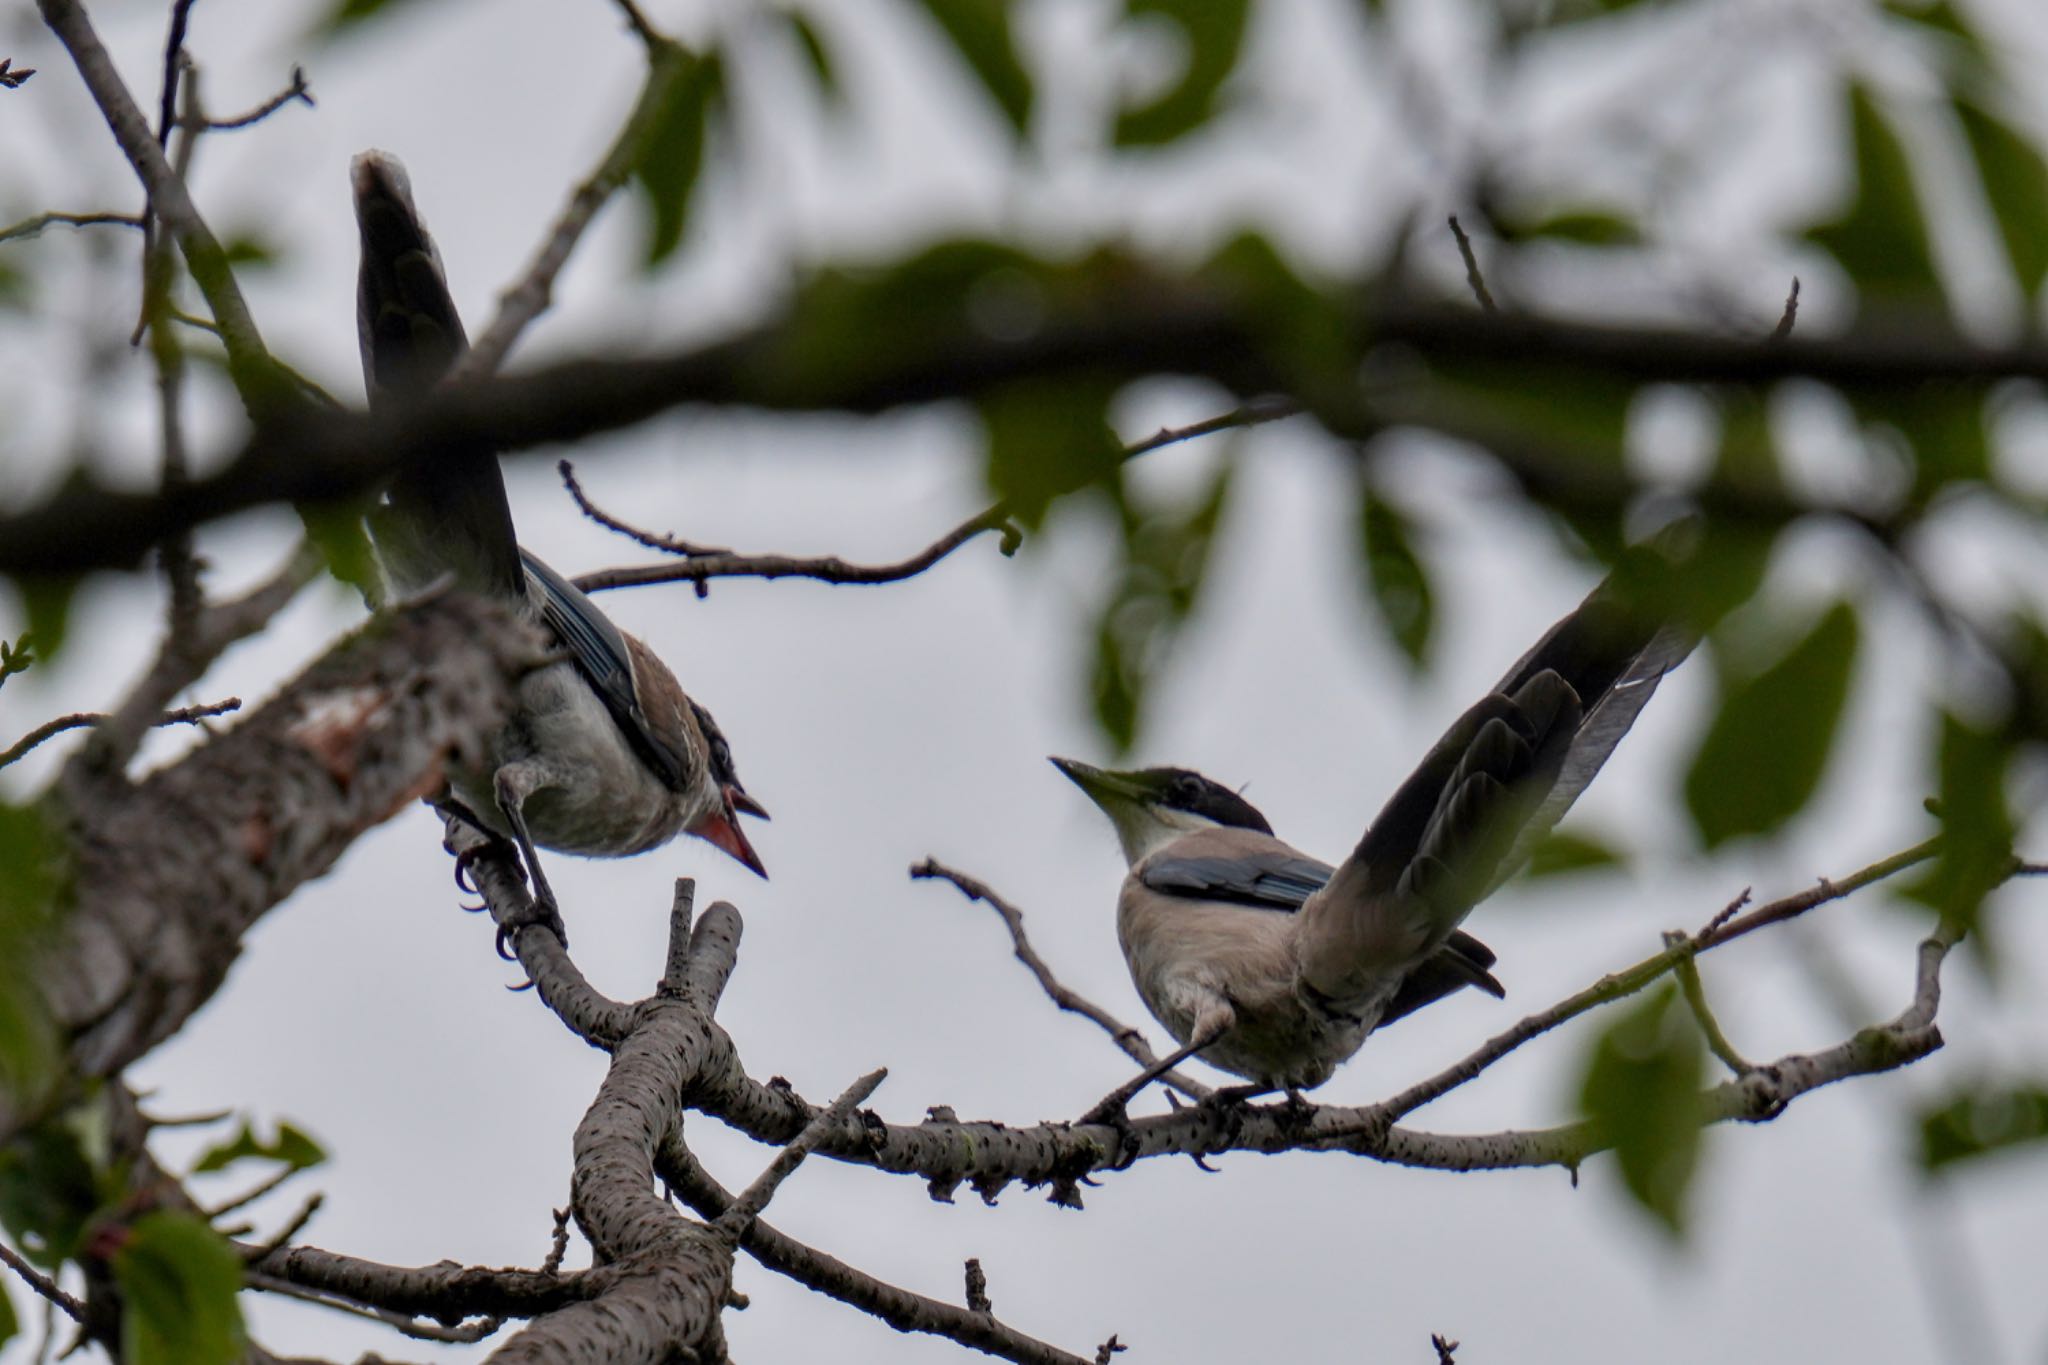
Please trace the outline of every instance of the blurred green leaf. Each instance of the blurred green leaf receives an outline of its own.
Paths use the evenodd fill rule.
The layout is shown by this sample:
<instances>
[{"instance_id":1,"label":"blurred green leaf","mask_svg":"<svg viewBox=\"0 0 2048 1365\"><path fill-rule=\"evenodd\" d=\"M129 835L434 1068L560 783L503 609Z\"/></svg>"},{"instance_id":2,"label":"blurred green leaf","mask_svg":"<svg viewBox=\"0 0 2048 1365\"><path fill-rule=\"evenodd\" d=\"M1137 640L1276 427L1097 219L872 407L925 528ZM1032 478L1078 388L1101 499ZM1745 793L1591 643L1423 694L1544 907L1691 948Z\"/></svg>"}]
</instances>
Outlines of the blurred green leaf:
<instances>
[{"instance_id":1,"label":"blurred green leaf","mask_svg":"<svg viewBox=\"0 0 2048 1365\"><path fill-rule=\"evenodd\" d=\"M1026 379L996 388L984 396L979 408L988 437L988 480L991 490L1026 528L1037 529L1054 499L1096 482L1113 481L1122 462L1122 446L1106 417L1109 392L1102 387L1050 379Z\"/></svg>"},{"instance_id":2,"label":"blurred green leaf","mask_svg":"<svg viewBox=\"0 0 2048 1365\"><path fill-rule=\"evenodd\" d=\"M371 20L383 18L404 10L417 10L425 7L421 0L339 0L311 30L315 36L334 36Z\"/></svg>"},{"instance_id":3,"label":"blurred green leaf","mask_svg":"<svg viewBox=\"0 0 2048 1365\"><path fill-rule=\"evenodd\" d=\"M1641 225L1615 212L1592 209L1582 209L1562 212L1527 221L1505 218L1497 212L1493 216L1494 225L1504 241L1517 242L1541 239L1557 240L1592 246L1632 245L1642 241Z\"/></svg>"},{"instance_id":4,"label":"blurred green leaf","mask_svg":"<svg viewBox=\"0 0 2048 1365\"><path fill-rule=\"evenodd\" d=\"M1932 1171L2010 1148L2039 1144L2048 1139L2048 1086L1988 1083L1966 1090L1945 1103L1920 1111L1920 1160L1923 1168Z\"/></svg>"},{"instance_id":5,"label":"blurred green leaf","mask_svg":"<svg viewBox=\"0 0 2048 1365\"><path fill-rule=\"evenodd\" d=\"M49 1075L57 1054L57 1037L34 969L43 941L53 922L63 888L65 847L61 836L34 806L16 807L0 803L0 1089L24 1096L35 1092Z\"/></svg>"},{"instance_id":6,"label":"blurred green leaf","mask_svg":"<svg viewBox=\"0 0 2048 1365\"><path fill-rule=\"evenodd\" d=\"M230 266L262 268L278 264L284 255L275 243L254 232L242 232L231 236L223 243L223 251Z\"/></svg>"},{"instance_id":7,"label":"blurred green leaf","mask_svg":"<svg viewBox=\"0 0 2048 1365\"><path fill-rule=\"evenodd\" d=\"M1696 829L1709 849L1735 836L1772 832L1803 808L1819 785L1847 697L1860 634L1856 613L1848 603L1838 602L1774 664L1747 678L1723 673L1720 706L1685 779L1685 798Z\"/></svg>"},{"instance_id":8,"label":"blurred green leaf","mask_svg":"<svg viewBox=\"0 0 2048 1365\"><path fill-rule=\"evenodd\" d=\"M1774 491L1780 487L1777 452L1770 422L1767 395L1751 389L1727 388L1713 392L1722 422L1714 469L1715 477L1749 490Z\"/></svg>"},{"instance_id":9,"label":"blurred green leaf","mask_svg":"<svg viewBox=\"0 0 2048 1365\"><path fill-rule=\"evenodd\" d=\"M252 1159L276 1161L295 1171L307 1169L325 1161L326 1153L316 1141L290 1122L279 1122L276 1137L266 1142L258 1138L250 1124L244 1121L231 1139L206 1149L192 1168L194 1174L221 1171L239 1160Z\"/></svg>"},{"instance_id":10,"label":"blurred green leaf","mask_svg":"<svg viewBox=\"0 0 2048 1365\"><path fill-rule=\"evenodd\" d=\"M8 1340L19 1332L19 1321L10 1296L3 1287L0 1287L0 1346L4 1346Z\"/></svg>"},{"instance_id":11,"label":"blurred green leaf","mask_svg":"<svg viewBox=\"0 0 2048 1365\"><path fill-rule=\"evenodd\" d=\"M1831 254L1854 281L1866 302L1922 301L1940 296L1940 287L1907 153L1870 93L1861 84L1850 83L1848 100L1856 179L1854 199L1841 217L1808 230L1808 238Z\"/></svg>"},{"instance_id":12,"label":"blurred green leaf","mask_svg":"<svg viewBox=\"0 0 2048 1365\"><path fill-rule=\"evenodd\" d=\"M335 578L357 590L368 603L378 600L382 588L377 559L364 522L365 505L361 498L347 498L325 503L301 503L296 507L311 543L323 559L328 570Z\"/></svg>"},{"instance_id":13,"label":"blurred green leaf","mask_svg":"<svg viewBox=\"0 0 2048 1365\"><path fill-rule=\"evenodd\" d=\"M1368 590L1383 628L1415 668L1423 664L1433 625L1433 597L1427 572L1414 550L1405 512L1376 496L1369 483L1361 491L1359 527L1361 542L1359 547Z\"/></svg>"},{"instance_id":14,"label":"blurred green leaf","mask_svg":"<svg viewBox=\"0 0 2048 1365\"><path fill-rule=\"evenodd\" d=\"M1704 1049L1697 1027L1674 986L1665 985L1630 1008L1596 1040L1586 1068L1580 1096L1582 1110L1603 1138L1612 1144L1626 1188L1640 1206L1674 1236L1683 1232L1687 1192L1697 1167L1701 1141L1700 1089L1704 1071Z\"/></svg>"},{"instance_id":15,"label":"blurred green leaf","mask_svg":"<svg viewBox=\"0 0 2048 1365\"><path fill-rule=\"evenodd\" d=\"M1945 925L1968 934L1982 960L1991 961L1980 918L1984 898L2009 875L2015 827L2005 798L2006 773L2011 756L2004 736L1995 730L1977 728L1952 713L1941 713L1937 759L1938 797L1935 809L1942 826L1942 843L1933 864L1901 893L1937 912Z\"/></svg>"},{"instance_id":16,"label":"blurred green leaf","mask_svg":"<svg viewBox=\"0 0 2048 1365\"><path fill-rule=\"evenodd\" d=\"M146 1214L135 1222L110 1261L122 1295L124 1360L131 1365L237 1365L247 1345L237 1298L244 1274L241 1258L222 1236L193 1214L166 1210Z\"/></svg>"},{"instance_id":17,"label":"blurred green leaf","mask_svg":"<svg viewBox=\"0 0 2048 1365\"><path fill-rule=\"evenodd\" d=\"M30 275L14 266L9 260L0 257L0 308L24 308L31 302Z\"/></svg>"},{"instance_id":18,"label":"blurred green leaf","mask_svg":"<svg viewBox=\"0 0 2048 1365\"><path fill-rule=\"evenodd\" d=\"M1164 512L1126 517L1124 572L1098 618L1091 686L1097 722L1118 753L1127 752L1139 734L1150 685L1165 663L1198 599L1228 496L1230 465L1225 462L1206 495L1182 513Z\"/></svg>"},{"instance_id":19,"label":"blurred green leaf","mask_svg":"<svg viewBox=\"0 0 2048 1365\"><path fill-rule=\"evenodd\" d=\"M1187 44L1187 63L1174 86L1146 105L1119 112L1113 138L1117 146L1154 146L1171 142L1202 126L1216 114L1219 91L1238 63L1250 10L1249 0L1127 0L1127 16L1158 15L1179 26Z\"/></svg>"},{"instance_id":20,"label":"blurred green leaf","mask_svg":"<svg viewBox=\"0 0 2048 1365\"><path fill-rule=\"evenodd\" d=\"M28 635L33 637L37 659L46 663L55 659L63 647L68 629L71 609L80 580L74 577L50 577L23 575L14 580L22 601Z\"/></svg>"},{"instance_id":21,"label":"blurred green leaf","mask_svg":"<svg viewBox=\"0 0 2048 1365\"><path fill-rule=\"evenodd\" d=\"M645 263L651 269L676 251L685 230L704 162L710 121L724 94L723 64L716 53L701 56L670 44L654 55L653 62L669 65L649 77L666 80L664 94L649 126L632 169L633 183L640 189L649 209L649 224Z\"/></svg>"},{"instance_id":22,"label":"blurred green leaf","mask_svg":"<svg viewBox=\"0 0 2048 1365\"><path fill-rule=\"evenodd\" d=\"M1982 40L1975 30L1948 0L1935 0L1934 4L1911 0L1885 0L1884 10L1899 18L1915 23L1962 42L1973 50L1982 51Z\"/></svg>"},{"instance_id":23,"label":"blurred green leaf","mask_svg":"<svg viewBox=\"0 0 2048 1365\"><path fill-rule=\"evenodd\" d=\"M976 76L1019 137L1027 136L1033 96L1032 80L1018 57L1011 30L1009 5L1003 0L919 0L923 9L929 13Z\"/></svg>"},{"instance_id":24,"label":"blurred green leaf","mask_svg":"<svg viewBox=\"0 0 2048 1365\"><path fill-rule=\"evenodd\" d=\"M1910 446L1920 497L1929 497L1941 483L1988 478L1992 455L1986 421L1984 390L1967 384L1930 382L1903 387L1888 393L1859 395L1854 403L1860 416L1889 426Z\"/></svg>"},{"instance_id":25,"label":"blurred green leaf","mask_svg":"<svg viewBox=\"0 0 2048 1365\"><path fill-rule=\"evenodd\" d=\"M1237 315L1246 320L1265 356L1286 378L1289 391L1311 402L1318 392L1331 391L1351 398L1357 382L1357 343L1335 291L1318 289L1296 273L1269 240L1255 234L1243 234L1231 240L1194 273L1192 284L1219 293Z\"/></svg>"},{"instance_id":26,"label":"blurred green leaf","mask_svg":"<svg viewBox=\"0 0 2048 1365\"><path fill-rule=\"evenodd\" d=\"M791 33L825 99L835 103L843 101L845 92L838 78L836 65L824 40L811 20L801 11L791 9L782 11L782 16L790 26Z\"/></svg>"},{"instance_id":27,"label":"blurred green leaf","mask_svg":"<svg viewBox=\"0 0 2048 1365\"><path fill-rule=\"evenodd\" d=\"M2021 288L2030 299L2037 295L2048 272L2048 161L2033 141L1971 100L1959 97L1952 106L1964 132L1999 233Z\"/></svg>"},{"instance_id":28,"label":"blurred green leaf","mask_svg":"<svg viewBox=\"0 0 2048 1365\"><path fill-rule=\"evenodd\" d=\"M106 1200L106 1188L96 1169L79 1125L60 1116L43 1120L0 1149L0 1224L26 1258L51 1271L80 1251L88 1227Z\"/></svg>"},{"instance_id":29,"label":"blurred green leaf","mask_svg":"<svg viewBox=\"0 0 2048 1365\"><path fill-rule=\"evenodd\" d=\"M1623 857L1607 842L1587 835L1554 830L1534 847L1523 874L1531 879L1619 868L1626 865Z\"/></svg>"}]
</instances>

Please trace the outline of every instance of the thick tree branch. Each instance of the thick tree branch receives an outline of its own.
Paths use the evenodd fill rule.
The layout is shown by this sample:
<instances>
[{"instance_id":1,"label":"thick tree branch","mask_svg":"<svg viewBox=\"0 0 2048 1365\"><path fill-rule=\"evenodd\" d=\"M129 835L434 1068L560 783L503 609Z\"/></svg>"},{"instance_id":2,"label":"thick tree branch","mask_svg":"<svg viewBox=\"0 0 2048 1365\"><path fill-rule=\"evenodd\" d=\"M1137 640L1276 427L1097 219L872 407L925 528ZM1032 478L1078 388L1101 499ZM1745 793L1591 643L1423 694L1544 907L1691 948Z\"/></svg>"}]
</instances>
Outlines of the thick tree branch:
<instances>
[{"instance_id":1,"label":"thick tree branch","mask_svg":"<svg viewBox=\"0 0 2048 1365\"><path fill-rule=\"evenodd\" d=\"M532 631L493 606L452 595L382 616L340 644L231 731L133 786L107 780L60 788L47 813L68 873L69 900L34 964L34 978L67 1052L66 1085L115 1074L172 1033L219 987L249 926L303 882L322 873L360 835L439 783L445 763L481 753L483 741L509 711L513 680L546 656ZM0 1097L0 1141L11 1134L53 1095Z\"/></svg>"}]
</instances>

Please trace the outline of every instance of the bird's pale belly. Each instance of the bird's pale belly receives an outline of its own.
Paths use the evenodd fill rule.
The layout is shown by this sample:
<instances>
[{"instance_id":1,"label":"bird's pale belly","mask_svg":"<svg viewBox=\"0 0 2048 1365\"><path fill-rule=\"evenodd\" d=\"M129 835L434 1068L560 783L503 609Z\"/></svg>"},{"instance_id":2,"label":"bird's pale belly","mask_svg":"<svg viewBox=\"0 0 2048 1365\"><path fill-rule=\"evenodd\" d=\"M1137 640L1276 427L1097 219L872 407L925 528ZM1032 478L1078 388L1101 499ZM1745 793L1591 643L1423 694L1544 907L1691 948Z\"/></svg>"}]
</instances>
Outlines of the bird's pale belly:
<instances>
[{"instance_id":1,"label":"bird's pale belly","mask_svg":"<svg viewBox=\"0 0 2048 1365\"><path fill-rule=\"evenodd\" d=\"M1290 989L1262 999L1233 1001L1237 1024L1218 1041L1198 1054L1208 1064L1261 1084L1306 1089L1321 1085L1339 1066L1357 1052L1371 1028L1360 1017L1333 1015ZM1146 1003L1180 1043L1186 1044L1194 1035L1194 1016L1148 997Z\"/></svg>"}]
</instances>

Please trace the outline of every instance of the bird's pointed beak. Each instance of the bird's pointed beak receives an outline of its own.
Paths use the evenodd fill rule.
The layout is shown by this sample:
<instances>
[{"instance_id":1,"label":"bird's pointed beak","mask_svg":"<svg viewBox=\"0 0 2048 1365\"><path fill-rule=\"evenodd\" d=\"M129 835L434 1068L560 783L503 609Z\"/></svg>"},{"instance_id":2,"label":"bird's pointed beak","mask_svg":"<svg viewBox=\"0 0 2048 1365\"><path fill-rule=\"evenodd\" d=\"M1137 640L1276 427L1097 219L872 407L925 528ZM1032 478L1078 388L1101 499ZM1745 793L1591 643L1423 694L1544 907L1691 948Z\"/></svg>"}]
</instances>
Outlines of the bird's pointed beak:
<instances>
[{"instance_id":1,"label":"bird's pointed beak","mask_svg":"<svg viewBox=\"0 0 2048 1365\"><path fill-rule=\"evenodd\" d=\"M1157 802L1159 794L1133 774L1101 769L1076 760L1054 756L1048 760L1107 813L1114 813L1118 808L1149 807Z\"/></svg>"},{"instance_id":2,"label":"bird's pointed beak","mask_svg":"<svg viewBox=\"0 0 2048 1365\"><path fill-rule=\"evenodd\" d=\"M728 785L720 810L701 820L687 831L709 842L764 879L768 877L765 867L737 821L737 812L741 810L765 816L765 811L738 789ZM744 805L736 798L745 798Z\"/></svg>"},{"instance_id":3,"label":"bird's pointed beak","mask_svg":"<svg viewBox=\"0 0 2048 1365\"><path fill-rule=\"evenodd\" d=\"M767 821L771 819L769 812L756 800L742 788L736 785L731 785L726 788L727 799L734 811Z\"/></svg>"}]
</instances>

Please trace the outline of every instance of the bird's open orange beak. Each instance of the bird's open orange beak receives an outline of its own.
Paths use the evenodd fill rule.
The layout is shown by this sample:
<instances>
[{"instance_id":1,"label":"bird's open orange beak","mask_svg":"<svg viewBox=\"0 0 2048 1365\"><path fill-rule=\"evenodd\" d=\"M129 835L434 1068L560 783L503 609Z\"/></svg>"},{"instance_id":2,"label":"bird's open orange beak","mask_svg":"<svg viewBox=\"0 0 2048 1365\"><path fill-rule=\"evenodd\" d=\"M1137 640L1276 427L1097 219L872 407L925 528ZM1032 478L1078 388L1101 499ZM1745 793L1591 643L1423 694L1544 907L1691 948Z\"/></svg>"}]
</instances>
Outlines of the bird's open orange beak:
<instances>
[{"instance_id":1,"label":"bird's open orange beak","mask_svg":"<svg viewBox=\"0 0 2048 1365\"><path fill-rule=\"evenodd\" d=\"M765 817L765 811L739 788L727 786L721 809L690 828L689 832L709 842L764 879L768 876L764 866L737 821L737 811L744 810Z\"/></svg>"}]
</instances>

